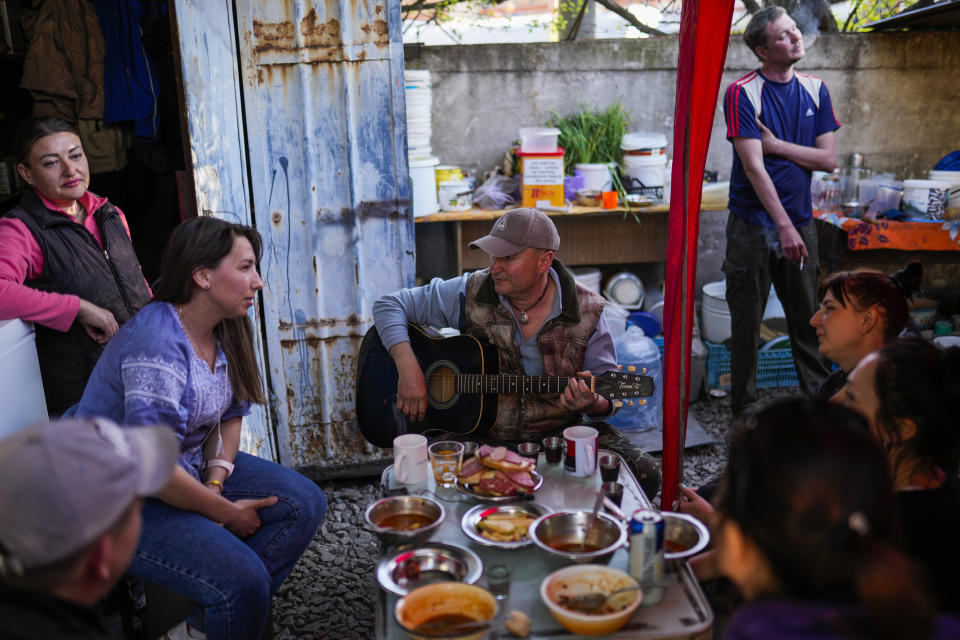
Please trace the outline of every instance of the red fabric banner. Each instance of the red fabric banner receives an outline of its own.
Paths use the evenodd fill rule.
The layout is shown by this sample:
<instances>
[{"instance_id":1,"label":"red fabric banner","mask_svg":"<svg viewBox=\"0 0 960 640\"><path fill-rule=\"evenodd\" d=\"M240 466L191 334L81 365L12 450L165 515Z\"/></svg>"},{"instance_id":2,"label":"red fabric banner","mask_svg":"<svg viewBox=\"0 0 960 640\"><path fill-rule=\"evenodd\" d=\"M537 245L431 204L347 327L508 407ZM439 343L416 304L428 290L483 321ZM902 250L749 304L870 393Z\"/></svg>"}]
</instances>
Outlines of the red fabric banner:
<instances>
[{"instance_id":1,"label":"red fabric banner","mask_svg":"<svg viewBox=\"0 0 960 640\"><path fill-rule=\"evenodd\" d=\"M728 43L734 0L684 0L682 10L675 110L670 212L669 216L664 313L665 355L663 383L663 440L661 509L672 510L678 496L681 465L685 438L689 391L690 348L694 318L694 287L696 272L702 182L705 163Z\"/></svg>"}]
</instances>

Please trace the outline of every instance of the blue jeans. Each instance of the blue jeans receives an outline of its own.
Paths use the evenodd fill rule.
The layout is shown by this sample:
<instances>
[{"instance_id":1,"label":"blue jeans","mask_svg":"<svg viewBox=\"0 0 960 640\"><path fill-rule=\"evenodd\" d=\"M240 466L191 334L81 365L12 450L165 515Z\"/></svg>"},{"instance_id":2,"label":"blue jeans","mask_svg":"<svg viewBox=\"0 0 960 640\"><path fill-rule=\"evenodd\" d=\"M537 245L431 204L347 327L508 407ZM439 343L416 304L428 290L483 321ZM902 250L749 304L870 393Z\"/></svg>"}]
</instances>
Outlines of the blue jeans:
<instances>
[{"instance_id":1,"label":"blue jeans","mask_svg":"<svg viewBox=\"0 0 960 640\"><path fill-rule=\"evenodd\" d=\"M262 526L254 535L242 540L205 516L176 508L154 499L147 500L143 509L143 533L129 573L136 577L176 592L198 604L202 614L201 627L210 640L249 638L258 639L266 623L271 597L278 589L312 539L326 512L326 497L316 484L298 473L275 463L240 452L236 456L234 472L224 485L224 497L231 500L256 499L277 495L278 504L258 511Z\"/></svg>"}]
</instances>

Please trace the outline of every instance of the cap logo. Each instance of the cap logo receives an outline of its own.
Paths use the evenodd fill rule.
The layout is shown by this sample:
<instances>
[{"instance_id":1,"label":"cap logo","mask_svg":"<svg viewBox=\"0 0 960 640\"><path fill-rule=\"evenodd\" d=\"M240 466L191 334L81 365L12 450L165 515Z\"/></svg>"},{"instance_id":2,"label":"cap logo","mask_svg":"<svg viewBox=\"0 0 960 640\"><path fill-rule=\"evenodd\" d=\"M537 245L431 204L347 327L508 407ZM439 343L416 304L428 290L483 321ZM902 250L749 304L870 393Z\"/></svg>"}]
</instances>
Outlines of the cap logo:
<instances>
[{"instance_id":1,"label":"cap logo","mask_svg":"<svg viewBox=\"0 0 960 640\"><path fill-rule=\"evenodd\" d=\"M497 231L502 231L506 230L507 225L506 216L504 216L497 222L496 227Z\"/></svg>"},{"instance_id":2,"label":"cap logo","mask_svg":"<svg viewBox=\"0 0 960 640\"><path fill-rule=\"evenodd\" d=\"M131 449L129 444L119 427L107 421L98 419L93 422L99 434L112 444L117 455L124 458L129 458L131 455Z\"/></svg>"}]
</instances>

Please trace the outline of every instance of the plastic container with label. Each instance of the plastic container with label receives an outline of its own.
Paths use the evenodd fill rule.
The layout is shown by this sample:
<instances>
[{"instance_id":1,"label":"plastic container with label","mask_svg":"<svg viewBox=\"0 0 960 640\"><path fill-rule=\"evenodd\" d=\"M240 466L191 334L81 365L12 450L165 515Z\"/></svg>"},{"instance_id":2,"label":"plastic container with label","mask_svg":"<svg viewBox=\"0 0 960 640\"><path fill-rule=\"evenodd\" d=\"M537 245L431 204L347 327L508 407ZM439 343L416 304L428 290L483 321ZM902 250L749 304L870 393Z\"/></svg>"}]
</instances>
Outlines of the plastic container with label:
<instances>
[{"instance_id":1,"label":"plastic container with label","mask_svg":"<svg viewBox=\"0 0 960 640\"><path fill-rule=\"evenodd\" d=\"M563 148L557 148L557 151L552 153L542 152L533 153L517 152L521 165L522 207L563 207L565 203L564 186Z\"/></svg>"}]
</instances>

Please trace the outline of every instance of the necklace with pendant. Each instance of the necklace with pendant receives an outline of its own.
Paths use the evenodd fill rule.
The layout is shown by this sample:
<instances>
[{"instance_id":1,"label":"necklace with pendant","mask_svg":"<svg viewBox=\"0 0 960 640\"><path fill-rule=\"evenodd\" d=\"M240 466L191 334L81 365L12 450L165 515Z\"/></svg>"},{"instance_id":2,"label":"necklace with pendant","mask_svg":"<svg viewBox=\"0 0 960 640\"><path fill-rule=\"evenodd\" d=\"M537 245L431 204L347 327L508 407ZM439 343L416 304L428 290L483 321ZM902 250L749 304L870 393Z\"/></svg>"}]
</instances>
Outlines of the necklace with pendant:
<instances>
[{"instance_id":1,"label":"necklace with pendant","mask_svg":"<svg viewBox=\"0 0 960 640\"><path fill-rule=\"evenodd\" d=\"M535 302L523 310L519 310L518 320L521 325L527 325L529 322L529 317L528 312L534 308L543 299L546 292L549 287L549 279L545 286L543 291Z\"/></svg>"}]
</instances>

